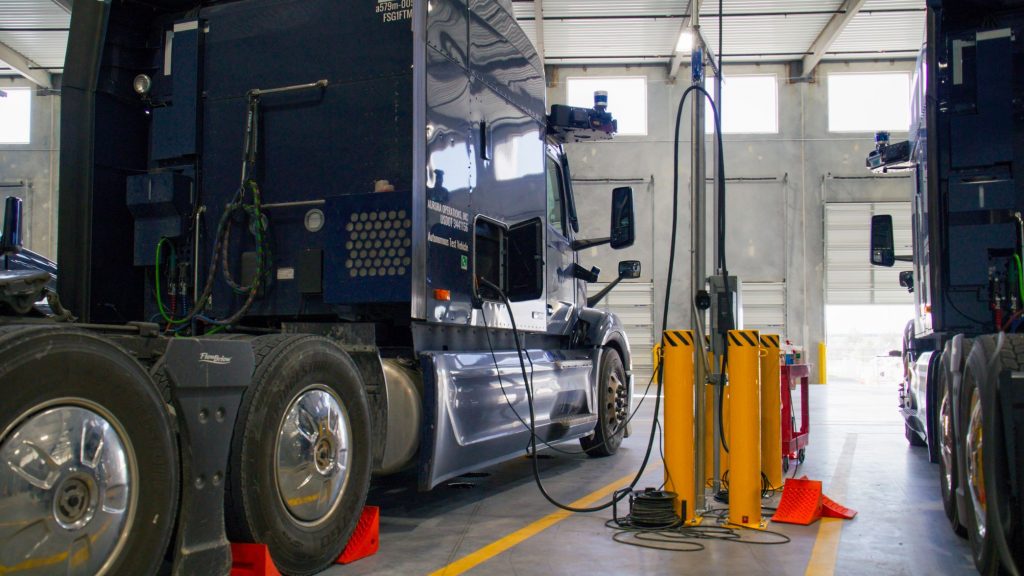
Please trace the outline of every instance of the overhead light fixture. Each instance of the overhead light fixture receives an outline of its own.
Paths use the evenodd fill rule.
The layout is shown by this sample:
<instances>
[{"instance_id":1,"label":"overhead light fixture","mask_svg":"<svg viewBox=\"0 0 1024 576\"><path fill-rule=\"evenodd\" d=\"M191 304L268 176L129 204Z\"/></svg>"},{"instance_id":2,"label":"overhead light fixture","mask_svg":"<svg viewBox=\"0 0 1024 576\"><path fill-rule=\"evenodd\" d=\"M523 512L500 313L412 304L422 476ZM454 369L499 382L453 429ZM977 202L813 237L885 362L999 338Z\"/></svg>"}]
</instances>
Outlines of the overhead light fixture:
<instances>
[{"instance_id":1,"label":"overhead light fixture","mask_svg":"<svg viewBox=\"0 0 1024 576\"><path fill-rule=\"evenodd\" d=\"M694 39L693 31L688 28L682 31L677 42L675 50L680 53L685 53L692 50Z\"/></svg>"}]
</instances>

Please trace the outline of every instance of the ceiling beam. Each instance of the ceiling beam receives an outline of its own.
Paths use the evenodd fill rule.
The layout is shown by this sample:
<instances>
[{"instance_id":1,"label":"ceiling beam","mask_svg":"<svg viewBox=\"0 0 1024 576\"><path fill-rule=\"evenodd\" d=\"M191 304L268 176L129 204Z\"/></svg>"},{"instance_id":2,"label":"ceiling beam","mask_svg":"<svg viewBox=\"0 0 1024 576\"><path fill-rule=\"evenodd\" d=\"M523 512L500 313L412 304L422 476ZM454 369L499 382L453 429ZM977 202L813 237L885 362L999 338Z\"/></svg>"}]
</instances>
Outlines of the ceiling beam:
<instances>
[{"instance_id":1,"label":"ceiling beam","mask_svg":"<svg viewBox=\"0 0 1024 576\"><path fill-rule=\"evenodd\" d=\"M535 47L542 65L545 63L545 48L544 27L543 4L543 0L534 0L535 35Z\"/></svg>"},{"instance_id":2,"label":"ceiling beam","mask_svg":"<svg viewBox=\"0 0 1024 576\"><path fill-rule=\"evenodd\" d=\"M670 61L668 69L668 76L670 81L674 81L685 58L689 56L688 54L681 54L675 50L679 37L691 24L692 14L697 13L699 16L702 3L702 0L690 0L687 10L688 15L684 18L678 31L673 40L673 44L671 48L673 55ZM695 37L695 42L700 40Z\"/></svg>"},{"instance_id":3,"label":"ceiling beam","mask_svg":"<svg viewBox=\"0 0 1024 576\"><path fill-rule=\"evenodd\" d=\"M848 25L856 16L867 0L845 0L838 14L834 15L819 34L808 50L809 54L803 58L800 76L804 78L809 78L816 67Z\"/></svg>"},{"instance_id":4,"label":"ceiling beam","mask_svg":"<svg viewBox=\"0 0 1024 576\"><path fill-rule=\"evenodd\" d=\"M51 89L53 87L50 73L45 70L40 69L36 64L20 53L0 41L0 61L4 62L14 70L26 78L43 88Z\"/></svg>"},{"instance_id":5,"label":"ceiling beam","mask_svg":"<svg viewBox=\"0 0 1024 576\"><path fill-rule=\"evenodd\" d=\"M73 0L53 0L51 1L69 14L71 14L72 8L72 4Z\"/></svg>"}]
</instances>

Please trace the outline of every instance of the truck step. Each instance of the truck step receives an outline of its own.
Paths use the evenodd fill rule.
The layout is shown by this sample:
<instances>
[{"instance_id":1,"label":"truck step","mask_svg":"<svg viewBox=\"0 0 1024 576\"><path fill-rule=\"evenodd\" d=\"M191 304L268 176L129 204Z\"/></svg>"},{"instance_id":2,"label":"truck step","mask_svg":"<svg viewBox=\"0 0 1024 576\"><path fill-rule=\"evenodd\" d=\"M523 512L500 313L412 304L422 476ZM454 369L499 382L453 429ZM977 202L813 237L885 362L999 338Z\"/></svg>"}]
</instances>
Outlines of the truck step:
<instances>
[{"instance_id":1,"label":"truck step","mask_svg":"<svg viewBox=\"0 0 1024 576\"><path fill-rule=\"evenodd\" d=\"M568 428L590 424L596 424L599 416L591 414L575 414L552 419L551 424Z\"/></svg>"}]
</instances>

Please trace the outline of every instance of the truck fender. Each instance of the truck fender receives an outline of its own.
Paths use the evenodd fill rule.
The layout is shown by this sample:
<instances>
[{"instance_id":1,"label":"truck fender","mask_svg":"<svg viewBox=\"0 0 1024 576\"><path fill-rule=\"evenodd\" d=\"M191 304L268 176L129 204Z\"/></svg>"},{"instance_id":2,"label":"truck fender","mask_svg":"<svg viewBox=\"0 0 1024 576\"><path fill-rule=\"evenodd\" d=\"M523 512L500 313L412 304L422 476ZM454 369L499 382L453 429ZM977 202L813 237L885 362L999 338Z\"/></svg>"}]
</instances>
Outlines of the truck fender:
<instances>
[{"instance_id":1,"label":"truck fender","mask_svg":"<svg viewBox=\"0 0 1024 576\"><path fill-rule=\"evenodd\" d=\"M591 394L596 394L598 371L601 364L601 356L607 347L613 348L619 353L626 372L628 383L628 398L632 399L635 392L635 385L632 367L630 346L620 319L612 312L590 308L583 308L580 312L578 321L585 322L587 329L584 344L596 348L596 354L594 358L594 375ZM631 435L631 424L626 427L625 434L627 438Z\"/></svg>"},{"instance_id":2,"label":"truck fender","mask_svg":"<svg viewBox=\"0 0 1024 576\"><path fill-rule=\"evenodd\" d=\"M599 349L607 346L615 348L620 355L628 376L632 382L631 350L621 320L613 313L603 310L588 308L583 308L579 315L579 321L586 322L587 328L585 344Z\"/></svg>"}]
</instances>

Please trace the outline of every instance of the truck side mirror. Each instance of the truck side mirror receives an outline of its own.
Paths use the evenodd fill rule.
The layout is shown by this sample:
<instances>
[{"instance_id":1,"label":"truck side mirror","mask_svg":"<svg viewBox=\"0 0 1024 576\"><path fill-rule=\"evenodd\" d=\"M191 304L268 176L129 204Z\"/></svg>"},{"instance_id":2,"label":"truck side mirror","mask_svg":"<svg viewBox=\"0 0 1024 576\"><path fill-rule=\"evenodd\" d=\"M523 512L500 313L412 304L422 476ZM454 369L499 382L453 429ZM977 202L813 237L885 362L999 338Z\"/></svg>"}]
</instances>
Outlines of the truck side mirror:
<instances>
[{"instance_id":1,"label":"truck side mirror","mask_svg":"<svg viewBox=\"0 0 1024 576\"><path fill-rule=\"evenodd\" d=\"M611 220L610 244L613 249L619 249L632 246L635 240L635 219L633 205L633 192L631 187L621 187L613 190Z\"/></svg>"},{"instance_id":2,"label":"truck side mirror","mask_svg":"<svg viewBox=\"0 0 1024 576\"><path fill-rule=\"evenodd\" d=\"M914 280L912 271L902 271L899 275L899 282L900 286L906 288L908 292L913 293L914 289Z\"/></svg>"},{"instance_id":3,"label":"truck side mirror","mask_svg":"<svg viewBox=\"0 0 1024 576\"><path fill-rule=\"evenodd\" d=\"M576 251L606 244L610 244L613 249L627 248L635 242L635 221L632 191L631 187L621 187L613 190L611 213L611 229L609 237L589 239L583 239L573 240L572 249Z\"/></svg>"},{"instance_id":4,"label":"truck side mirror","mask_svg":"<svg viewBox=\"0 0 1024 576\"><path fill-rule=\"evenodd\" d=\"M874 215L871 221L871 264L877 266L892 267L896 260L894 250L893 227L892 215Z\"/></svg>"},{"instance_id":5,"label":"truck side mirror","mask_svg":"<svg viewBox=\"0 0 1024 576\"><path fill-rule=\"evenodd\" d=\"M601 291L587 299L587 307L593 308L615 287L624 279L635 279L639 277L641 272L641 265L640 261L634 260L620 261L618 267L618 276L615 280L604 287Z\"/></svg>"},{"instance_id":6,"label":"truck side mirror","mask_svg":"<svg viewBox=\"0 0 1024 576\"><path fill-rule=\"evenodd\" d=\"M640 277L641 271L641 263L637 260L627 260L623 261L620 261L618 265L618 277L622 279L635 279Z\"/></svg>"},{"instance_id":7,"label":"truck side mirror","mask_svg":"<svg viewBox=\"0 0 1024 576\"><path fill-rule=\"evenodd\" d=\"M22 245L22 199L12 196L6 198L2 230L2 236L0 236L0 255L12 254L20 252Z\"/></svg>"}]
</instances>

